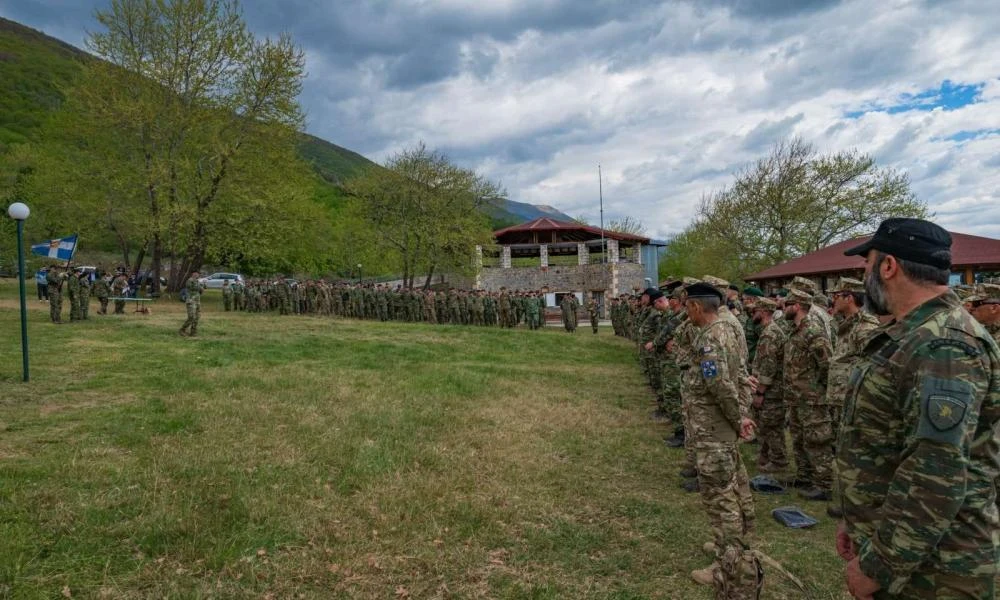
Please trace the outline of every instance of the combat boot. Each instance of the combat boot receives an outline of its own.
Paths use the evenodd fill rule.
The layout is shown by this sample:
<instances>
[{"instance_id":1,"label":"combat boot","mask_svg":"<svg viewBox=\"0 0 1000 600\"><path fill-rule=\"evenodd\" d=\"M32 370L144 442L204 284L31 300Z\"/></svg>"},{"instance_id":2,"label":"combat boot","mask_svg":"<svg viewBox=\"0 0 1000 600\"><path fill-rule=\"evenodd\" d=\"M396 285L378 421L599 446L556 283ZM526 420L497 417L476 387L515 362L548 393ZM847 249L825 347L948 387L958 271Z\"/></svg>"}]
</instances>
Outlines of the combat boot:
<instances>
[{"instance_id":1,"label":"combat boot","mask_svg":"<svg viewBox=\"0 0 1000 600\"><path fill-rule=\"evenodd\" d=\"M832 505L827 507L826 512L829 517L836 519L843 518L844 514L841 508Z\"/></svg>"},{"instance_id":2,"label":"combat boot","mask_svg":"<svg viewBox=\"0 0 1000 600\"><path fill-rule=\"evenodd\" d=\"M718 563L713 563L713 564L705 568L692 571L691 574L692 579L697 583L701 585L712 586L714 585L714 572L718 567Z\"/></svg>"},{"instance_id":3,"label":"combat boot","mask_svg":"<svg viewBox=\"0 0 1000 600\"><path fill-rule=\"evenodd\" d=\"M799 491L799 496L806 500L815 501L830 501L832 498L830 491L815 487Z\"/></svg>"},{"instance_id":4,"label":"combat boot","mask_svg":"<svg viewBox=\"0 0 1000 600\"><path fill-rule=\"evenodd\" d=\"M655 410L650 413L651 418L658 421L664 421L668 419L669 415L665 408L660 403Z\"/></svg>"},{"instance_id":5,"label":"combat boot","mask_svg":"<svg viewBox=\"0 0 1000 600\"><path fill-rule=\"evenodd\" d=\"M692 478L697 477L697 470L692 467L686 467L679 471L679 475L684 478Z\"/></svg>"},{"instance_id":6,"label":"combat boot","mask_svg":"<svg viewBox=\"0 0 1000 600\"><path fill-rule=\"evenodd\" d=\"M697 479L689 479L682 483L680 487L687 492L692 493L700 491L700 487Z\"/></svg>"}]
</instances>

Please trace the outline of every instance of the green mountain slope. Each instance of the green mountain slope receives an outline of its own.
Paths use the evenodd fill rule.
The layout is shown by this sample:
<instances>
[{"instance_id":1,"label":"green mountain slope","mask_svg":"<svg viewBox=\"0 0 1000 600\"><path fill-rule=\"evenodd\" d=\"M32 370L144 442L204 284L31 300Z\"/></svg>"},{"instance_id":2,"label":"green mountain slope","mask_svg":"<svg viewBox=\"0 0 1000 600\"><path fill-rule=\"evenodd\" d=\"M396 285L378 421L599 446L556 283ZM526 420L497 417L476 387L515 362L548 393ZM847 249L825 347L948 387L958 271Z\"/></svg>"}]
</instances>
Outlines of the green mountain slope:
<instances>
[{"instance_id":1,"label":"green mountain slope","mask_svg":"<svg viewBox=\"0 0 1000 600\"><path fill-rule=\"evenodd\" d=\"M72 86L87 61L96 60L93 56L71 45L13 21L0 17L0 155L11 145L31 141L36 138L48 115L59 108L65 97L65 90ZM303 134L298 149L300 157L311 165L321 181L317 181L316 200L335 209L342 198L341 184L364 169L378 165L360 154L309 134ZM505 201L486 209L493 225L498 228L527 221L546 211L547 207Z\"/></svg>"}]
</instances>

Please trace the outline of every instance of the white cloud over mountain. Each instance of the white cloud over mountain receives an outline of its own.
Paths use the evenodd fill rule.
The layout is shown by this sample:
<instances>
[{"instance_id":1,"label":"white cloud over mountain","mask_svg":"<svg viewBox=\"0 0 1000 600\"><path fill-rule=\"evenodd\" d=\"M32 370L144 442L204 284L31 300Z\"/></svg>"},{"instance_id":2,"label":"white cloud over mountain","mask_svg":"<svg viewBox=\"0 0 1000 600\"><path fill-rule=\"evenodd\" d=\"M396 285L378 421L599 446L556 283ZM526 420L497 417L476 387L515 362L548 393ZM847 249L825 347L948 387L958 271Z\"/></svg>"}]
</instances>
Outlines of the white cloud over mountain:
<instances>
[{"instance_id":1,"label":"white cloud over mountain","mask_svg":"<svg viewBox=\"0 0 1000 600\"><path fill-rule=\"evenodd\" d=\"M689 2L540 0L329 2L244 0L244 11L252 29L260 35L289 31L307 53L309 75L303 96L310 132L380 160L418 139L447 152L454 160L504 182L513 200L552 205L569 214L597 218L597 163L603 165L606 219L630 215L642 220L654 236L665 237L682 230L694 216L702 194L727 183L733 170L767 152L770 145L786 136L799 135L825 153L854 147L909 175L916 195L928 202L941 224L953 230L1000 237L1000 40L1000 13L989 1L798 1L794 0ZM0 13L79 45L94 7L49 0L0 0Z\"/></svg>"}]
</instances>

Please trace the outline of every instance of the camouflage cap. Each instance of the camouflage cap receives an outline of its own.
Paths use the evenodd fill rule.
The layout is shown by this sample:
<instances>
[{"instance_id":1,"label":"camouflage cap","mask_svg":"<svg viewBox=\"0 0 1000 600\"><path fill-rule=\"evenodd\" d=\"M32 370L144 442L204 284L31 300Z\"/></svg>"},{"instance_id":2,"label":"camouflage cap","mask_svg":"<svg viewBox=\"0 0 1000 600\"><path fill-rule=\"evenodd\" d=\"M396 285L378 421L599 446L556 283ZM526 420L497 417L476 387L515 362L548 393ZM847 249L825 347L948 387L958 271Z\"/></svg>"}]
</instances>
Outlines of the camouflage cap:
<instances>
[{"instance_id":1,"label":"camouflage cap","mask_svg":"<svg viewBox=\"0 0 1000 600\"><path fill-rule=\"evenodd\" d=\"M856 279L845 277L841 277L831 291L835 293L846 292L865 293L864 283L861 281Z\"/></svg>"},{"instance_id":2,"label":"camouflage cap","mask_svg":"<svg viewBox=\"0 0 1000 600\"><path fill-rule=\"evenodd\" d=\"M778 306L777 302L769 298L765 297L761 297L756 299L755 304L754 302L753 310L767 310L772 311L777 310Z\"/></svg>"},{"instance_id":3,"label":"camouflage cap","mask_svg":"<svg viewBox=\"0 0 1000 600\"><path fill-rule=\"evenodd\" d=\"M971 286L963 285L958 285L953 288L954 293L962 300L966 300L972 296L977 295L974 290Z\"/></svg>"},{"instance_id":4,"label":"camouflage cap","mask_svg":"<svg viewBox=\"0 0 1000 600\"><path fill-rule=\"evenodd\" d=\"M683 285L686 286L695 285L693 284L701 283L701 280L691 277L684 277L682 280Z\"/></svg>"},{"instance_id":5,"label":"camouflage cap","mask_svg":"<svg viewBox=\"0 0 1000 600\"><path fill-rule=\"evenodd\" d=\"M726 297L728 293L730 283L726 280L710 275L705 275L702 279L703 283L710 285L714 287L721 292L722 296Z\"/></svg>"},{"instance_id":6,"label":"camouflage cap","mask_svg":"<svg viewBox=\"0 0 1000 600\"><path fill-rule=\"evenodd\" d=\"M821 307L828 308L830 307L830 299L826 295L822 294L813 295L813 304Z\"/></svg>"},{"instance_id":7,"label":"camouflage cap","mask_svg":"<svg viewBox=\"0 0 1000 600\"><path fill-rule=\"evenodd\" d=\"M805 291L795 288L789 290L785 300L788 303L798 303L806 305L811 305L813 302L813 296Z\"/></svg>"},{"instance_id":8,"label":"camouflage cap","mask_svg":"<svg viewBox=\"0 0 1000 600\"><path fill-rule=\"evenodd\" d=\"M806 292L811 295L814 295L819 292L817 284L811 280L797 275L788 286L791 291L797 289Z\"/></svg>"},{"instance_id":9,"label":"camouflage cap","mask_svg":"<svg viewBox=\"0 0 1000 600\"><path fill-rule=\"evenodd\" d=\"M977 286L974 293L964 298L964 302L982 303L983 302L1000 302L1000 285L996 284L985 283Z\"/></svg>"},{"instance_id":10,"label":"camouflage cap","mask_svg":"<svg viewBox=\"0 0 1000 600\"><path fill-rule=\"evenodd\" d=\"M686 292L684 287L682 286L676 288L671 292L670 297L678 300L683 298Z\"/></svg>"}]
</instances>

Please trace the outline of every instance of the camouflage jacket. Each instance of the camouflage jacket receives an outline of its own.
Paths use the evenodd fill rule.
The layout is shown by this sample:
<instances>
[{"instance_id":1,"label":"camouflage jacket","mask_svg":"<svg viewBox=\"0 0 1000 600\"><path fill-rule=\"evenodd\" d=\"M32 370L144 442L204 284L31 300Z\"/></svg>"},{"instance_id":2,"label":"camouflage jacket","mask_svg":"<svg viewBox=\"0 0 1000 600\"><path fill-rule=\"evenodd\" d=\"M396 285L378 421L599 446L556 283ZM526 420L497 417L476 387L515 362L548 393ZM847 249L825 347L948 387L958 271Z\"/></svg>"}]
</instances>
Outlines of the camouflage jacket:
<instances>
[{"instance_id":1,"label":"camouflage jacket","mask_svg":"<svg viewBox=\"0 0 1000 600\"><path fill-rule=\"evenodd\" d=\"M989 576L998 572L998 539L997 480L1000 475L1000 350L985 330L962 308L960 299L949 291L924 303L898 321L892 321L874 331L851 375L836 458L845 520L858 554L862 571L891 594L898 593L917 567L955 574Z\"/></svg>"},{"instance_id":2,"label":"camouflage jacket","mask_svg":"<svg viewBox=\"0 0 1000 600\"><path fill-rule=\"evenodd\" d=\"M109 297L110 290L110 286L108 282L103 278L98 278L92 285L93 294L100 299Z\"/></svg>"},{"instance_id":3,"label":"camouflage jacket","mask_svg":"<svg viewBox=\"0 0 1000 600\"><path fill-rule=\"evenodd\" d=\"M185 286L187 293L187 297L186 302L191 303L199 303L202 290L202 285L196 278L190 277L185 284Z\"/></svg>"},{"instance_id":4,"label":"camouflage jacket","mask_svg":"<svg viewBox=\"0 0 1000 600\"><path fill-rule=\"evenodd\" d=\"M832 361L829 368L827 399L828 404L839 406L842 405L847 392L847 384L852 367L860 357L865 342L872 331L878 327L878 320L872 315L864 311L860 311L854 315L843 320L838 327L836 342L834 347Z\"/></svg>"},{"instance_id":5,"label":"camouflage jacket","mask_svg":"<svg viewBox=\"0 0 1000 600\"><path fill-rule=\"evenodd\" d=\"M746 320L744 327L745 336L748 349L748 361L752 364L754 361L760 338L764 329L751 318Z\"/></svg>"},{"instance_id":6,"label":"camouflage jacket","mask_svg":"<svg viewBox=\"0 0 1000 600\"><path fill-rule=\"evenodd\" d=\"M661 317L663 313L648 306L649 312L643 320L640 326L638 336L638 343L643 344L654 341L660 329ZM663 348L654 348L654 351L661 350Z\"/></svg>"},{"instance_id":7,"label":"camouflage jacket","mask_svg":"<svg viewBox=\"0 0 1000 600\"><path fill-rule=\"evenodd\" d=\"M699 330L695 342L695 364L683 376L686 389L685 399L688 403L690 430L694 442L734 442L738 439L741 418L745 410L741 400L742 391L740 345L732 329L720 318Z\"/></svg>"},{"instance_id":8,"label":"camouflage jacket","mask_svg":"<svg viewBox=\"0 0 1000 600\"><path fill-rule=\"evenodd\" d=\"M991 335L996 342L1000 345L1000 322L984 326L985 328Z\"/></svg>"},{"instance_id":9,"label":"camouflage jacket","mask_svg":"<svg viewBox=\"0 0 1000 600\"><path fill-rule=\"evenodd\" d=\"M685 318L678 326L674 333L674 341L675 339L674 351L677 365L683 370L687 370L694 366L696 357L695 346L700 330L689 318Z\"/></svg>"},{"instance_id":10,"label":"camouflage jacket","mask_svg":"<svg viewBox=\"0 0 1000 600\"><path fill-rule=\"evenodd\" d=\"M791 332L786 342L783 360L783 389L786 396L795 397L808 403L825 402L829 365L832 355L832 345L826 327L817 319L810 319L808 314Z\"/></svg>"},{"instance_id":11,"label":"camouflage jacket","mask_svg":"<svg viewBox=\"0 0 1000 600\"><path fill-rule=\"evenodd\" d=\"M773 321L763 328L757 343L757 350L752 363L751 373L757 377L761 384L766 387L767 396L773 395L777 396L781 395L783 384L782 378L784 357L784 348L787 338L787 333L777 322Z\"/></svg>"}]
</instances>

